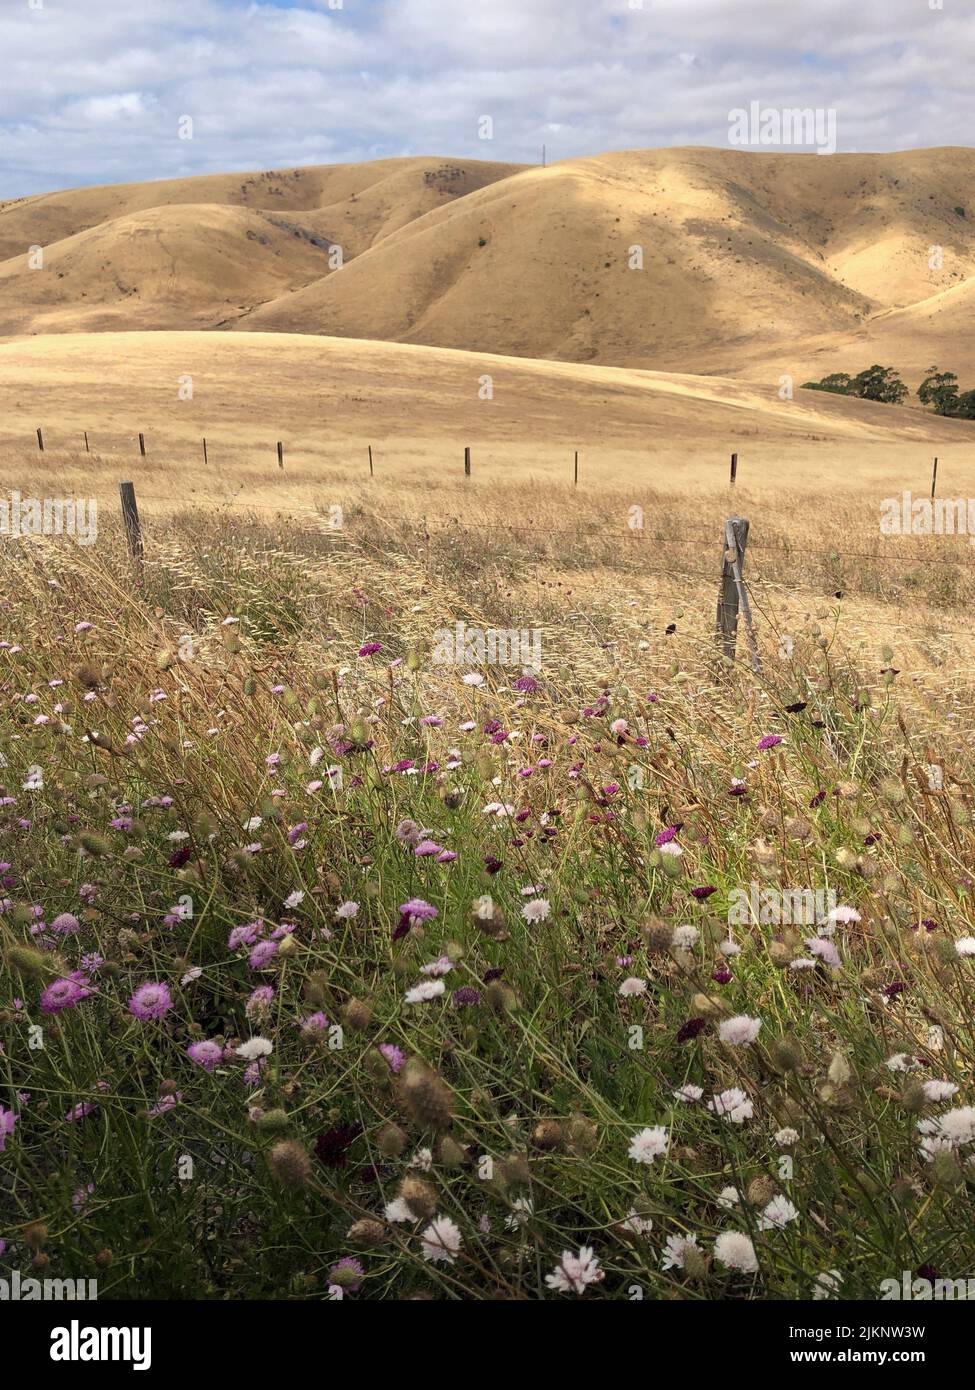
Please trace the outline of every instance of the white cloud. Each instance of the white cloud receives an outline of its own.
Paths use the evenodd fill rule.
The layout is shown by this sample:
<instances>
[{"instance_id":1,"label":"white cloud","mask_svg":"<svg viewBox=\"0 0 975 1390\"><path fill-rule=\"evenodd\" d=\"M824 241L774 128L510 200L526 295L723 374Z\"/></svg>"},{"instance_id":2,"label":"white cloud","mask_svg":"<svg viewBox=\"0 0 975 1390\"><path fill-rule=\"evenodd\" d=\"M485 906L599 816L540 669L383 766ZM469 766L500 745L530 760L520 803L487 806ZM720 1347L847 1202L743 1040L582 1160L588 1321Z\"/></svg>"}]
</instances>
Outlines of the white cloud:
<instances>
[{"instance_id":1,"label":"white cloud","mask_svg":"<svg viewBox=\"0 0 975 1390\"><path fill-rule=\"evenodd\" d=\"M969 66L975 42L975 12L960 0L933 11L924 0L821 0L810 6L761 0L614 0L344 0L340 9L323 0L49 0L37 11L22 0L4 0L0 20L0 198L76 184L414 153L535 161L545 140L550 159L638 146L727 143L729 110L757 101L766 106L835 107L839 149L884 149L969 142ZM478 140L478 118L494 119L494 140ZM178 121L193 116L194 140L178 139Z\"/></svg>"}]
</instances>

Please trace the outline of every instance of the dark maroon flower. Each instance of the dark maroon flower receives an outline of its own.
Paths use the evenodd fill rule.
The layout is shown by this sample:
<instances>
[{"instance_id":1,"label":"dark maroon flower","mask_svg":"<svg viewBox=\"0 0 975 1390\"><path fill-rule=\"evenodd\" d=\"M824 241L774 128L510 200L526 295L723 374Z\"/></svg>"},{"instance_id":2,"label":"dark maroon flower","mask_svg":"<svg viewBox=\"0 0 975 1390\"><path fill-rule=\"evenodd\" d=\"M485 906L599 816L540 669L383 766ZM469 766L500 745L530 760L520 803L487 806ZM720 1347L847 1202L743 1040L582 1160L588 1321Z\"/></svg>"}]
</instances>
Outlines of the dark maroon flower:
<instances>
[{"instance_id":1,"label":"dark maroon flower","mask_svg":"<svg viewBox=\"0 0 975 1390\"><path fill-rule=\"evenodd\" d=\"M411 929L411 921L410 914L401 912L399 922L392 934L392 941L398 941L407 935Z\"/></svg>"},{"instance_id":2,"label":"dark maroon flower","mask_svg":"<svg viewBox=\"0 0 975 1390\"><path fill-rule=\"evenodd\" d=\"M886 997L891 998L906 990L907 986L903 981L896 981L884 987L883 992Z\"/></svg>"},{"instance_id":3,"label":"dark maroon flower","mask_svg":"<svg viewBox=\"0 0 975 1390\"><path fill-rule=\"evenodd\" d=\"M481 994L475 989L468 986L464 986L455 990L452 995L452 999L455 1005L462 1006L472 1006L481 1003Z\"/></svg>"},{"instance_id":4,"label":"dark maroon flower","mask_svg":"<svg viewBox=\"0 0 975 1390\"><path fill-rule=\"evenodd\" d=\"M716 886L710 885L696 886L690 890L692 896L699 901L705 900L718 890Z\"/></svg>"},{"instance_id":5,"label":"dark maroon flower","mask_svg":"<svg viewBox=\"0 0 975 1390\"><path fill-rule=\"evenodd\" d=\"M677 1042L681 1044L688 1042L696 1038L707 1026L707 1020L702 1017L694 1017L682 1024L677 1034Z\"/></svg>"},{"instance_id":6,"label":"dark maroon flower","mask_svg":"<svg viewBox=\"0 0 975 1390\"><path fill-rule=\"evenodd\" d=\"M923 927L928 933L938 929L938 925L936 921L932 919L923 919L912 927L912 931L917 931Z\"/></svg>"},{"instance_id":7,"label":"dark maroon flower","mask_svg":"<svg viewBox=\"0 0 975 1390\"><path fill-rule=\"evenodd\" d=\"M327 1167L336 1168L345 1167L347 1151L363 1131L362 1123L357 1122L341 1123L319 1136L314 1147L317 1158Z\"/></svg>"},{"instance_id":8,"label":"dark maroon flower","mask_svg":"<svg viewBox=\"0 0 975 1390\"><path fill-rule=\"evenodd\" d=\"M732 972L725 967L714 971L712 977L714 981L720 984L728 984L732 979Z\"/></svg>"},{"instance_id":9,"label":"dark maroon flower","mask_svg":"<svg viewBox=\"0 0 975 1390\"><path fill-rule=\"evenodd\" d=\"M487 873L492 876L498 873L502 866L502 861L490 854L485 856L484 861Z\"/></svg>"},{"instance_id":10,"label":"dark maroon flower","mask_svg":"<svg viewBox=\"0 0 975 1390\"><path fill-rule=\"evenodd\" d=\"M486 985L504 975L504 967L494 967L489 969L484 973L483 982Z\"/></svg>"},{"instance_id":11,"label":"dark maroon flower","mask_svg":"<svg viewBox=\"0 0 975 1390\"><path fill-rule=\"evenodd\" d=\"M192 852L190 845L183 845L172 854L168 861L169 868L178 869L184 867L190 859Z\"/></svg>"},{"instance_id":12,"label":"dark maroon flower","mask_svg":"<svg viewBox=\"0 0 975 1390\"><path fill-rule=\"evenodd\" d=\"M826 799L826 792L821 790L816 793L810 801L809 804L810 809L814 809L820 805Z\"/></svg>"},{"instance_id":13,"label":"dark maroon flower","mask_svg":"<svg viewBox=\"0 0 975 1390\"><path fill-rule=\"evenodd\" d=\"M917 1277L926 1279L933 1282L939 1278L937 1272L932 1265L926 1263L919 1266L915 1272Z\"/></svg>"},{"instance_id":14,"label":"dark maroon flower","mask_svg":"<svg viewBox=\"0 0 975 1390\"><path fill-rule=\"evenodd\" d=\"M540 683L533 677L529 676L523 676L516 679L511 686L513 690L523 693L532 694L537 693L540 687Z\"/></svg>"}]
</instances>

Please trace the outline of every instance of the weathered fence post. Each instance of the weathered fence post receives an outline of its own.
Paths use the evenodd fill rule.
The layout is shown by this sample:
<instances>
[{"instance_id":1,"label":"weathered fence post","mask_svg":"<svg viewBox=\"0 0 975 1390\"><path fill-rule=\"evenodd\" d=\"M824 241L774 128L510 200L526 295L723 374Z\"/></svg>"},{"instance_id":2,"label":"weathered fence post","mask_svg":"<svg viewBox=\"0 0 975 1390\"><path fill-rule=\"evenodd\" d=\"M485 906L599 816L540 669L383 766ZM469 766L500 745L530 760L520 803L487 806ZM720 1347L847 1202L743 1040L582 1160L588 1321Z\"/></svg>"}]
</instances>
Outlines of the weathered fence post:
<instances>
[{"instance_id":1,"label":"weathered fence post","mask_svg":"<svg viewBox=\"0 0 975 1390\"><path fill-rule=\"evenodd\" d=\"M283 452L283 444L280 440L277 444L277 453L278 465L280 469L284 469Z\"/></svg>"},{"instance_id":2,"label":"weathered fence post","mask_svg":"<svg viewBox=\"0 0 975 1390\"><path fill-rule=\"evenodd\" d=\"M140 449L140 455L145 458L146 455L145 438L143 433L140 432L138 436Z\"/></svg>"},{"instance_id":3,"label":"weathered fence post","mask_svg":"<svg viewBox=\"0 0 975 1390\"><path fill-rule=\"evenodd\" d=\"M743 612L750 649L752 669L760 672L761 666L752 623L750 605L742 576L743 564L749 529L748 518L731 517L725 523L721 578L717 610L716 637L727 660L734 661L735 655L739 607Z\"/></svg>"},{"instance_id":4,"label":"weathered fence post","mask_svg":"<svg viewBox=\"0 0 975 1390\"><path fill-rule=\"evenodd\" d=\"M577 449L574 456L574 485L578 486L579 462L579 454Z\"/></svg>"},{"instance_id":5,"label":"weathered fence post","mask_svg":"<svg viewBox=\"0 0 975 1390\"><path fill-rule=\"evenodd\" d=\"M938 464L938 458L935 456L933 464L933 469L931 489L931 499L934 500L936 491L936 487Z\"/></svg>"},{"instance_id":6,"label":"weathered fence post","mask_svg":"<svg viewBox=\"0 0 975 1390\"><path fill-rule=\"evenodd\" d=\"M119 484L123 519L130 551L134 559L141 568L144 555L144 551L141 528L136 501L134 485L131 481L124 481Z\"/></svg>"},{"instance_id":7,"label":"weathered fence post","mask_svg":"<svg viewBox=\"0 0 975 1390\"><path fill-rule=\"evenodd\" d=\"M373 456L372 446L369 444L368 449L369 469L370 477L374 477Z\"/></svg>"},{"instance_id":8,"label":"weathered fence post","mask_svg":"<svg viewBox=\"0 0 975 1390\"><path fill-rule=\"evenodd\" d=\"M465 447L464 454L464 468L465 476L471 476L471 452L470 447Z\"/></svg>"},{"instance_id":9,"label":"weathered fence post","mask_svg":"<svg viewBox=\"0 0 975 1390\"><path fill-rule=\"evenodd\" d=\"M44 452L44 445L42 429L38 427L36 432L39 450L39 451Z\"/></svg>"},{"instance_id":10,"label":"weathered fence post","mask_svg":"<svg viewBox=\"0 0 975 1390\"><path fill-rule=\"evenodd\" d=\"M86 453L90 453L89 441L87 431L84 431L84 437L85 441Z\"/></svg>"},{"instance_id":11,"label":"weathered fence post","mask_svg":"<svg viewBox=\"0 0 975 1390\"><path fill-rule=\"evenodd\" d=\"M204 461L205 465L208 465L208 454L207 441L205 435L203 438L203 451Z\"/></svg>"},{"instance_id":12,"label":"weathered fence post","mask_svg":"<svg viewBox=\"0 0 975 1390\"><path fill-rule=\"evenodd\" d=\"M730 486L735 486L736 480L738 460L738 456L737 451L731 454L730 477Z\"/></svg>"}]
</instances>

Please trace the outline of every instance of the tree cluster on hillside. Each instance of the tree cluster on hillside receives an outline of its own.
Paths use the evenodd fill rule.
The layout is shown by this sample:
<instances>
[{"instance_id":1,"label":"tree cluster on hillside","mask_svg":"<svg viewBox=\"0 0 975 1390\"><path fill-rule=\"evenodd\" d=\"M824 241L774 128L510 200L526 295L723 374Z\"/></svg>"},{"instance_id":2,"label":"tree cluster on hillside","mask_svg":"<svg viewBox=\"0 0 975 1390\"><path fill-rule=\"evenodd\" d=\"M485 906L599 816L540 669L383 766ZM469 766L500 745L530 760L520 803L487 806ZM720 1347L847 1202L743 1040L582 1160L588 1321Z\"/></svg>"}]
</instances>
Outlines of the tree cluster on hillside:
<instances>
[{"instance_id":1,"label":"tree cluster on hillside","mask_svg":"<svg viewBox=\"0 0 975 1390\"><path fill-rule=\"evenodd\" d=\"M875 364L855 376L840 372L827 375L819 381L802 383L802 389L816 390L891 404L902 404L910 392L894 369ZM933 365L916 392L923 406L930 406L938 415L975 420L975 390L959 391L957 374L941 371Z\"/></svg>"},{"instance_id":2,"label":"tree cluster on hillside","mask_svg":"<svg viewBox=\"0 0 975 1390\"><path fill-rule=\"evenodd\" d=\"M923 405L931 405L935 413L940 415L968 419L975 419L975 390L959 391L957 376L951 372L940 372L936 366L929 368L929 374L921 384L917 394Z\"/></svg>"},{"instance_id":3,"label":"tree cluster on hillside","mask_svg":"<svg viewBox=\"0 0 975 1390\"><path fill-rule=\"evenodd\" d=\"M907 387L899 377L895 369L876 364L852 377L845 373L833 373L816 382L803 383L802 389L817 390L891 404L901 404L909 394Z\"/></svg>"}]
</instances>

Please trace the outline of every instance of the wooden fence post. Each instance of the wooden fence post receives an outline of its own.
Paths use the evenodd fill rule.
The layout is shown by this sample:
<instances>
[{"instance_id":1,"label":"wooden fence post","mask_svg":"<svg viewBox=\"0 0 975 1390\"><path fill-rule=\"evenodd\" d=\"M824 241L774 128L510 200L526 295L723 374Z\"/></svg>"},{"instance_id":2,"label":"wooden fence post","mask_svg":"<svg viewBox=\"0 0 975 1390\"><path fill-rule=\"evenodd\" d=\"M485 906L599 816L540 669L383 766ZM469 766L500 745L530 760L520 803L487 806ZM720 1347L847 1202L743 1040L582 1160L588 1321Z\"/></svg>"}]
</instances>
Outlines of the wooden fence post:
<instances>
[{"instance_id":1,"label":"wooden fence post","mask_svg":"<svg viewBox=\"0 0 975 1390\"><path fill-rule=\"evenodd\" d=\"M145 439L144 434L140 432L138 438L139 438L140 454L142 457L146 457Z\"/></svg>"},{"instance_id":2,"label":"wooden fence post","mask_svg":"<svg viewBox=\"0 0 975 1390\"><path fill-rule=\"evenodd\" d=\"M144 550L134 486L130 480L119 484L123 519L125 526L130 551L134 559L141 568L144 555Z\"/></svg>"},{"instance_id":3,"label":"wooden fence post","mask_svg":"<svg viewBox=\"0 0 975 1390\"><path fill-rule=\"evenodd\" d=\"M374 477L373 456L372 446L369 444L368 449L369 471L370 477Z\"/></svg>"},{"instance_id":4,"label":"wooden fence post","mask_svg":"<svg viewBox=\"0 0 975 1390\"><path fill-rule=\"evenodd\" d=\"M38 427L36 432L39 450L39 451L44 452L44 445L42 429Z\"/></svg>"},{"instance_id":5,"label":"wooden fence post","mask_svg":"<svg viewBox=\"0 0 975 1390\"><path fill-rule=\"evenodd\" d=\"M277 444L277 453L278 465L280 469L284 469L283 452L283 444L280 440Z\"/></svg>"},{"instance_id":6,"label":"wooden fence post","mask_svg":"<svg viewBox=\"0 0 975 1390\"><path fill-rule=\"evenodd\" d=\"M931 499L934 500L936 491L936 487L938 464L938 457L934 457L931 491Z\"/></svg>"},{"instance_id":7,"label":"wooden fence post","mask_svg":"<svg viewBox=\"0 0 975 1390\"><path fill-rule=\"evenodd\" d=\"M761 665L752 623L750 605L742 576L743 564L749 529L748 518L731 517L725 523L721 578L717 608L716 637L726 659L733 662L735 655L739 607L744 615L753 671L761 672Z\"/></svg>"},{"instance_id":8,"label":"wooden fence post","mask_svg":"<svg viewBox=\"0 0 975 1390\"><path fill-rule=\"evenodd\" d=\"M204 461L205 465L208 465L208 456L207 441L205 435L203 438L203 451Z\"/></svg>"},{"instance_id":9,"label":"wooden fence post","mask_svg":"<svg viewBox=\"0 0 975 1390\"><path fill-rule=\"evenodd\" d=\"M575 451L574 462L574 485L578 486L579 459L579 455L578 451Z\"/></svg>"},{"instance_id":10,"label":"wooden fence post","mask_svg":"<svg viewBox=\"0 0 975 1390\"><path fill-rule=\"evenodd\" d=\"M735 486L736 481L738 458L737 451L731 454L730 479L730 486Z\"/></svg>"},{"instance_id":11,"label":"wooden fence post","mask_svg":"<svg viewBox=\"0 0 975 1390\"><path fill-rule=\"evenodd\" d=\"M465 447L464 454L464 468L465 476L471 476L471 452L470 447Z\"/></svg>"},{"instance_id":12,"label":"wooden fence post","mask_svg":"<svg viewBox=\"0 0 975 1390\"><path fill-rule=\"evenodd\" d=\"M90 453L89 441L87 431L84 431L84 437L85 441L86 453Z\"/></svg>"}]
</instances>

